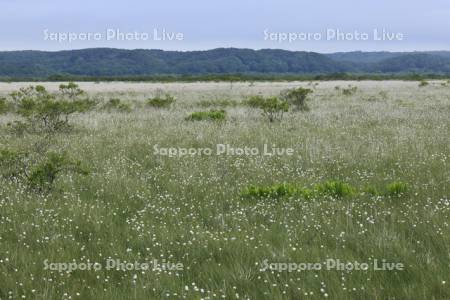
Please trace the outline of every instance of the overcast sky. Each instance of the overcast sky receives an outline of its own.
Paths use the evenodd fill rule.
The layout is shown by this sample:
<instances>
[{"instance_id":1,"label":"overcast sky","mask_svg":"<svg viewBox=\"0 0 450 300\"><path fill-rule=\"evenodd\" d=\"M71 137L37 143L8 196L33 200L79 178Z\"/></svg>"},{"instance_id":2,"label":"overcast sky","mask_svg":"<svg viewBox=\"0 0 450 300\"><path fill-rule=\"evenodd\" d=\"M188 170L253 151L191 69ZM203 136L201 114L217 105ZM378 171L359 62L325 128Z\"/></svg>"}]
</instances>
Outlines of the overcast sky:
<instances>
[{"instance_id":1,"label":"overcast sky","mask_svg":"<svg viewBox=\"0 0 450 300\"><path fill-rule=\"evenodd\" d=\"M52 50L104 47L180 50L200 50L221 47L260 48L276 48L323 52L351 51L355 50L374 51L450 50L450 0L338 0L168 0L158 1L130 0L124 1L88 0L0 0L0 50L21 50L25 49ZM75 41L68 42L69 32ZM283 40L290 35L291 41ZM390 34L383 35L383 29Z\"/></svg>"}]
</instances>

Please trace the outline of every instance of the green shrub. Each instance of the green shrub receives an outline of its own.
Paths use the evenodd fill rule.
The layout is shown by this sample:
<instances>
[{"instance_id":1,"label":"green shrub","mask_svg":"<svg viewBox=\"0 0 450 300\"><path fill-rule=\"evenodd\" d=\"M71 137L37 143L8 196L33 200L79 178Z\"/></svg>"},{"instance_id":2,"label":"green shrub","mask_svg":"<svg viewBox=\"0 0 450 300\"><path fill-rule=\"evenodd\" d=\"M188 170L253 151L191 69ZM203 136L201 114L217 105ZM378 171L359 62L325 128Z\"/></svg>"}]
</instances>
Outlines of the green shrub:
<instances>
[{"instance_id":1,"label":"green shrub","mask_svg":"<svg viewBox=\"0 0 450 300\"><path fill-rule=\"evenodd\" d=\"M18 179L22 180L33 190L39 192L46 192L52 189L55 181L62 172L74 172L84 175L88 175L89 172L86 167L82 166L81 162L70 158L66 152L60 154L60 153L51 152L47 153L17 151L8 149L0 149L0 175L5 178L12 179Z\"/></svg>"},{"instance_id":2,"label":"green shrub","mask_svg":"<svg viewBox=\"0 0 450 300\"><path fill-rule=\"evenodd\" d=\"M153 98L148 99L147 101L147 105L155 108L166 109L170 108L176 101L175 97L171 95L166 93L165 95L159 95Z\"/></svg>"},{"instance_id":3,"label":"green shrub","mask_svg":"<svg viewBox=\"0 0 450 300\"><path fill-rule=\"evenodd\" d=\"M257 96L251 96L245 100L244 99L243 104L249 107L254 108L260 108L261 104L262 104L263 98L263 97L259 95Z\"/></svg>"},{"instance_id":4,"label":"green shrub","mask_svg":"<svg viewBox=\"0 0 450 300\"><path fill-rule=\"evenodd\" d=\"M209 110L211 111L206 111L194 112L186 118L186 120L191 121L203 121L207 120L212 121L222 121L226 119L226 114L225 110Z\"/></svg>"},{"instance_id":5,"label":"green shrub","mask_svg":"<svg viewBox=\"0 0 450 300\"><path fill-rule=\"evenodd\" d=\"M393 182L387 185L386 190L387 195L390 196L398 197L404 195L408 192L408 188L407 184L399 181L395 181L397 182Z\"/></svg>"},{"instance_id":6,"label":"green shrub","mask_svg":"<svg viewBox=\"0 0 450 300\"><path fill-rule=\"evenodd\" d=\"M16 113L25 118L27 124L30 130L51 132L58 131L69 127L69 116L78 112L85 112L95 106L95 102L88 99L58 99L55 95L48 93L44 87L39 85L37 86L31 86L27 88L23 88L18 91L11 94L13 100L15 105L15 109Z\"/></svg>"},{"instance_id":7,"label":"green shrub","mask_svg":"<svg viewBox=\"0 0 450 300\"><path fill-rule=\"evenodd\" d=\"M80 161L75 161L69 158L66 153L59 154L59 153L50 152L41 162L32 167L29 173L26 177L28 185L34 190L41 192L49 191L53 188L55 180L57 179L60 173L65 172L71 172L78 173L84 175L88 175L89 171L84 167L82 166Z\"/></svg>"},{"instance_id":8,"label":"green shrub","mask_svg":"<svg viewBox=\"0 0 450 300\"><path fill-rule=\"evenodd\" d=\"M293 105L295 111L305 111L309 110L309 108L307 104L307 98L309 94L313 93L313 90L300 87L299 88L287 90L287 91L282 92L281 96L283 100L287 101L289 104Z\"/></svg>"},{"instance_id":9,"label":"green shrub","mask_svg":"<svg viewBox=\"0 0 450 300\"><path fill-rule=\"evenodd\" d=\"M262 110L262 114L271 122L277 121L281 121L285 112L289 111L289 104L286 100L281 100L277 97L252 96L247 101L246 99L245 104L253 108L257 108Z\"/></svg>"}]
</instances>

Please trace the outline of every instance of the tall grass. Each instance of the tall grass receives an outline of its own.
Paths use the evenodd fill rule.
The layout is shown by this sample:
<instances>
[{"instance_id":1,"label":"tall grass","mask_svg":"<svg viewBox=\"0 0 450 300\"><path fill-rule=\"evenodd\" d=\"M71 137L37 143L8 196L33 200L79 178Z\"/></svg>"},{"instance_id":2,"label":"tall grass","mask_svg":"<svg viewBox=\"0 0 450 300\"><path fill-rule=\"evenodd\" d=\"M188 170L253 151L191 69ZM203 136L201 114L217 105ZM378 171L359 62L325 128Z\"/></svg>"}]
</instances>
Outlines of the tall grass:
<instances>
[{"instance_id":1,"label":"tall grass","mask_svg":"<svg viewBox=\"0 0 450 300\"><path fill-rule=\"evenodd\" d=\"M222 122L185 122L185 118L202 96L217 94L231 101L239 101L250 94L275 95L287 87L285 83L234 84L231 90L228 83L170 84L163 88L178 97L171 110L157 110L144 106L129 113L97 110L74 118L75 131L55 135L54 150L67 151L90 168L90 176L66 173L58 179L51 194L38 194L28 190L20 181L0 178L0 299L55 299L317 299L326 297L333 299L450 299L450 230L449 133L450 90L442 88L419 88L416 83L390 82L357 82L358 93L350 97L335 92L333 88L340 82L319 83L312 97L308 113L287 113L282 122L269 124L258 112L241 106L227 108L227 119ZM188 156L181 159L153 155L154 144L166 147L214 147L217 143L261 148L265 144L295 148L294 156ZM308 271L296 272L260 271L262 262L321 262L329 258L370 263L375 259L405 264L405 271ZM75 271L71 273L44 270L44 262L104 262L109 258L139 262L156 259L183 263L183 271ZM311 199L290 192L289 186L282 186L275 191L289 195L281 200L266 196L258 201L246 201L241 192L250 186L271 186L291 181L305 187L321 186L324 196L316 195ZM14 118L8 114L0 117L0 148L19 149L33 144L39 137L35 135L16 136L5 125ZM135 96L119 96L123 103L137 98L144 103L150 94L142 86ZM388 95L375 101L364 101L368 96L376 97L381 89ZM366 192L354 192L352 187L368 187Z\"/></svg>"}]
</instances>

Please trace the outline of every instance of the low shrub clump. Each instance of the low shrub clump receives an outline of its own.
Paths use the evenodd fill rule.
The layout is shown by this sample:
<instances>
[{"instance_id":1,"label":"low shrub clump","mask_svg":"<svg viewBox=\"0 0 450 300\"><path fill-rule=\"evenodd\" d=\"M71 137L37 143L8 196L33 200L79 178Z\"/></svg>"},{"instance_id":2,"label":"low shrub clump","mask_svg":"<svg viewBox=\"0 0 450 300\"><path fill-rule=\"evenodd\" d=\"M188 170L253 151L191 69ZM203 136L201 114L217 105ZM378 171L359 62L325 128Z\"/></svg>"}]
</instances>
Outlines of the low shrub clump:
<instances>
[{"instance_id":1,"label":"low shrub clump","mask_svg":"<svg viewBox=\"0 0 450 300\"><path fill-rule=\"evenodd\" d=\"M61 153L49 152L43 160L32 167L30 171L26 176L28 185L34 190L40 192L44 192L49 191L53 188L55 181L59 175L63 172L70 172L77 173L83 175L88 175L89 173L86 167L82 166L81 161L73 160L65 153L59 154Z\"/></svg>"},{"instance_id":2,"label":"low shrub clump","mask_svg":"<svg viewBox=\"0 0 450 300\"><path fill-rule=\"evenodd\" d=\"M313 90L299 87L299 88L287 90L281 93L281 97L291 105L293 106L295 111L307 111L310 109L309 108L307 104L308 95L314 92L313 91Z\"/></svg>"},{"instance_id":3,"label":"low shrub clump","mask_svg":"<svg viewBox=\"0 0 450 300\"><path fill-rule=\"evenodd\" d=\"M289 111L289 104L286 100L282 100L277 97L275 97L252 96L244 103L250 107L260 109L262 110L262 115L266 117L271 123L275 121L281 121L285 112Z\"/></svg>"},{"instance_id":4,"label":"low shrub clump","mask_svg":"<svg viewBox=\"0 0 450 300\"><path fill-rule=\"evenodd\" d=\"M72 159L66 152L61 153L53 152L41 153L20 151L16 151L9 149L0 149L0 164L1 170L0 175L5 178L13 180L21 180L34 191L39 192L48 192L53 189L55 181L63 173L71 172L83 175L88 175L89 171L80 161Z\"/></svg>"},{"instance_id":5,"label":"low shrub clump","mask_svg":"<svg viewBox=\"0 0 450 300\"><path fill-rule=\"evenodd\" d=\"M212 110L208 111L204 111L194 112L187 117L186 120L191 121L222 121L226 119L226 111L224 110Z\"/></svg>"}]
</instances>

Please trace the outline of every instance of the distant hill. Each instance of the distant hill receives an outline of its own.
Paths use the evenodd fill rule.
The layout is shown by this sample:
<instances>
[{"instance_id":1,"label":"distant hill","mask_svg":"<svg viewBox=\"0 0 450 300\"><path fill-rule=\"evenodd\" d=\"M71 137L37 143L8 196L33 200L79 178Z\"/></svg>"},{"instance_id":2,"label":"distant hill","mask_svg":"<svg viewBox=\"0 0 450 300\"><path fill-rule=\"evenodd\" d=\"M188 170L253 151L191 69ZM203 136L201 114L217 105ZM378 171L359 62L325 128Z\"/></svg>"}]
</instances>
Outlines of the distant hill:
<instances>
[{"instance_id":1,"label":"distant hill","mask_svg":"<svg viewBox=\"0 0 450 300\"><path fill-rule=\"evenodd\" d=\"M328 54L324 54L328 57L336 61L344 62L365 63L363 64L371 63L375 63L380 62L384 60L400 56L405 53L391 52L367 52L355 51L353 52L341 52Z\"/></svg>"},{"instance_id":2,"label":"distant hill","mask_svg":"<svg viewBox=\"0 0 450 300\"><path fill-rule=\"evenodd\" d=\"M24 77L43 78L54 75L99 76L183 75L230 74L322 74L345 73L417 73L450 74L450 52L445 51L400 53L396 52L356 52L325 54L310 52L297 52L271 49L257 50L229 48L222 48L204 51L191 51L185 52L154 50L129 50L105 48L88 49L53 52L33 51L12 51L0 52L0 77Z\"/></svg>"},{"instance_id":3,"label":"distant hill","mask_svg":"<svg viewBox=\"0 0 450 300\"><path fill-rule=\"evenodd\" d=\"M440 73L450 73L450 58L443 56L431 54L423 53L416 53L412 54L408 54L394 57L383 60L378 63L373 65L369 68L371 72L390 73L408 72L421 73L433 72Z\"/></svg>"},{"instance_id":4,"label":"distant hill","mask_svg":"<svg viewBox=\"0 0 450 300\"><path fill-rule=\"evenodd\" d=\"M428 54L441 57L450 58L450 51L436 51L414 52L385 52L387 51L379 52L370 52L355 51L351 52L340 52L328 54L324 54L328 57L336 61L344 62L365 63L375 63L380 62L384 60L393 58L407 55L422 54Z\"/></svg>"}]
</instances>

